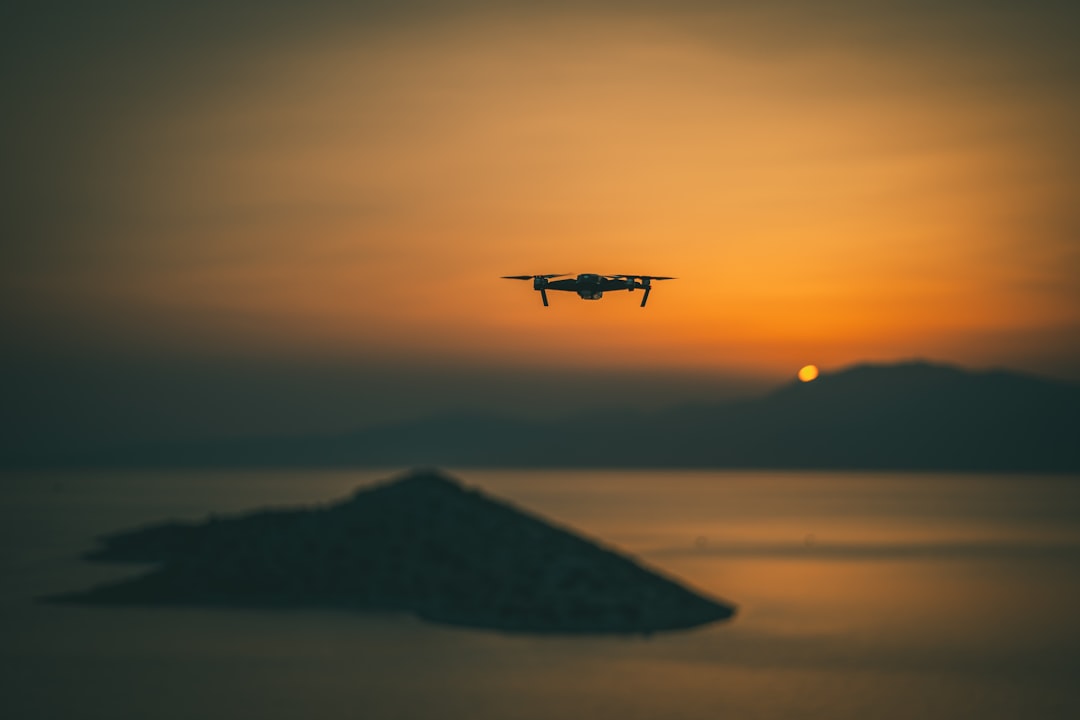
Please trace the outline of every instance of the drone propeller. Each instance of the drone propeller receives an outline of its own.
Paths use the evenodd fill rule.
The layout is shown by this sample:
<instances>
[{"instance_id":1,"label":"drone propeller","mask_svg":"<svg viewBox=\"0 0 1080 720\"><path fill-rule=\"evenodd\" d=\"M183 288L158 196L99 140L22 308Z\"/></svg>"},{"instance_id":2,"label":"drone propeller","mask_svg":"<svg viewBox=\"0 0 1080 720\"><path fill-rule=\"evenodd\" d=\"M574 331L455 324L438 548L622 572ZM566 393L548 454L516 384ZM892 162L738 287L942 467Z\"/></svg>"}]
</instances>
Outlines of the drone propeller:
<instances>
[{"instance_id":1,"label":"drone propeller","mask_svg":"<svg viewBox=\"0 0 1080 720\"><path fill-rule=\"evenodd\" d=\"M616 278L633 279L640 279L644 281L655 280L664 280L677 279L676 277L666 276L653 276L647 275L625 274L615 274L608 277Z\"/></svg>"},{"instance_id":2,"label":"drone propeller","mask_svg":"<svg viewBox=\"0 0 1080 720\"><path fill-rule=\"evenodd\" d=\"M560 274L525 275L513 276L502 276L503 279L533 280L534 289L540 292L543 304L545 307L549 306L548 297L546 291L549 279L564 276L569 274L564 273Z\"/></svg>"},{"instance_id":3,"label":"drone propeller","mask_svg":"<svg viewBox=\"0 0 1080 720\"><path fill-rule=\"evenodd\" d=\"M569 274L563 273L561 274L526 275L510 276L500 276L504 279L511 279L526 280L542 278L547 279L564 276Z\"/></svg>"},{"instance_id":4,"label":"drone propeller","mask_svg":"<svg viewBox=\"0 0 1080 720\"><path fill-rule=\"evenodd\" d=\"M668 280L677 278L669 276L632 275L628 274L616 274L608 277L614 278L625 279L628 285L627 289L632 291L636 288L644 288L644 294L639 307L645 307L651 291L651 280ZM640 285L635 285L634 280L640 280Z\"/></svg>"}]
</instances>

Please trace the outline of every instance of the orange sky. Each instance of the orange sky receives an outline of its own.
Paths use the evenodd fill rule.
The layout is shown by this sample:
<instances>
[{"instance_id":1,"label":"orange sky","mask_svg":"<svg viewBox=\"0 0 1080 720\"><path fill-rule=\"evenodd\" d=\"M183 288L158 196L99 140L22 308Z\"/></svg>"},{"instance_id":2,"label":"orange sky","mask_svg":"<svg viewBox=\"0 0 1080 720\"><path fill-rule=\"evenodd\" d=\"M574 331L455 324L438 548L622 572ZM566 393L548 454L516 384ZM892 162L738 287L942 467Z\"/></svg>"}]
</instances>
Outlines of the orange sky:
<instances>
[{"instance_id":1,"label":"orange sky","mask_svg":"<svg viewBox=\"0 0 1080 720\"><path fill-rule=\"evenodd\" d=\"M34 144L15 153L28 167L9 221L17 237L3 274L9 337L82 352L161 353L197 357L273 356L533 367L688 369L782 377L811 361L823 367L918 356L976 366L999 365L1080 378L1080 187L1075 46L1044 7L990 11L961 2L953 12L888 9L816 16L789 6L776 13L733 2L716 11L643 4L631 15L600 1L585 11L471 11L422 21L351 16L248 34L242 29L153 53L154 37L119 49L54 87L54 105L66 113L38 144L56 167L34 162ZM528 284L499 280L499 275L548 272L653 273L680 277L657 288L643 312L626 292L594 303L557 293L546 310Z\"/></svg>"}]
</instances>

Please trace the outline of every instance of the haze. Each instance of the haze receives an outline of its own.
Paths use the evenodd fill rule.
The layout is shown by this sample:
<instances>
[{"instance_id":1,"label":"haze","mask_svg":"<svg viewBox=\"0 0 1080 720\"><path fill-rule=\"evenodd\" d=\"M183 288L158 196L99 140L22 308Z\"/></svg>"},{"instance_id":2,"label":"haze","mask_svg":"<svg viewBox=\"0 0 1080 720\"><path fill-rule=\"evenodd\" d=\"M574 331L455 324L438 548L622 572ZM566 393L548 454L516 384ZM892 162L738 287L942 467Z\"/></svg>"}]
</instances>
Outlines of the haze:
<instances>
[{"instance_id":1,"label":"haze","mask_svg":"<svg viewBox=\"0 0 1080 720\"><path fill-rule=\"evenodd\" d=\"M748 393L790 377L808 362L827 369L862 361L924 357L976 367L1000 366L1080 380L1080 170L1077 11L1070 3L641 2L532 3L306 3L302 12L274 4L227 0L162 11L139 3L55 3L2 10L4 106L0 137L0 291L8 442L117 442L133 437L346 428L453 407L496 407L546 413L605 405L651 405ZM592 304L558 293L547 310L527 285L498 279L499 275L550 272L651 273L679 276L655 290L645 311L625 292Z\"/></svg>"}]
</instances>

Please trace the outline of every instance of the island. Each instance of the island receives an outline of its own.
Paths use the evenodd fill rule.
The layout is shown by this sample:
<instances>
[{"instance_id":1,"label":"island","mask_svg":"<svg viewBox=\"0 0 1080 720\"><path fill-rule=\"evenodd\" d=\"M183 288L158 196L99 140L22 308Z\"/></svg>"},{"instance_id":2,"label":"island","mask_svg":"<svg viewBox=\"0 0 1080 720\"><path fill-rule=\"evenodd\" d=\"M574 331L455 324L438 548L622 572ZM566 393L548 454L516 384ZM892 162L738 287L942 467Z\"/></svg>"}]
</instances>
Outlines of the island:
<instances>
[{"instance_id":1,"label":"island","mask_svg":"<svg viewBox=\"0 0 1080 720\"><path fill-rule=\"evenodd\" d=\"M437 470L416 470L360 490L338 503L310 508L271 509L195 523L170 522L103 537L103 547L85 556L92 561L116 563L154 563L156 567L141 576L49 599L57 603L239 607L315 607L410 613L432 622L521 633L643 634L689 628L731 618L734 606L705 596L619 552L466 485Z\"/></svg>"}]
</instances>

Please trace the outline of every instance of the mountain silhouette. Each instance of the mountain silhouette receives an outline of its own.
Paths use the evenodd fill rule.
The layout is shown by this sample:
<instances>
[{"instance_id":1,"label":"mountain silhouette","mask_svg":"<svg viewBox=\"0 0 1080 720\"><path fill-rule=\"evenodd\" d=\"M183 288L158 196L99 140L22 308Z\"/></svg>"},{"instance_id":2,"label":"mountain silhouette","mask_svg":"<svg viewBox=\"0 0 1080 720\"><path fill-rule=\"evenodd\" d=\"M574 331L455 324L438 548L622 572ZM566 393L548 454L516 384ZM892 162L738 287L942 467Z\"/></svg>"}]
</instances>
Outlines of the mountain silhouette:
<instances>
[{"instance_id":1,"label":"mountain silhouette","mask_svg":"<svg viewBox=\"0 0 1080 720\"><path fill-rule=\"evenodd\" d=\"M721 404L679 407L650 413L601 409L545 423L474 413L458 413L337 435L262 437L183 446L140 447L68 458L71 464L98 465L239 466L376 466L427 465L460 466L671 467L940 470L1070 472L1080 471L1080 386L1006 371L975 372L955 367L919 361L887 365L860 365L823 375L809 383L794 381L760 397Z\"/></svg>"},{"instance_id":2,"label":"mountain silhouette","mask_svg":"<svg viewBox=\"0 0 1080 720\"><path fill-rule=\"evenodd\" d=\"M328 507L264 511L192 524L168 523L105 537L103 548L86 557L101 562L160 563L146 575L50 600L81 604L196 605L247 607L317 607L408 612L434 622L519 632L550 633L644 633L687 628L731 617L733 607L701 596L617 552L463 485L440 472L417 471L357 492L352 497Z\"/></svg>"},{"instance_id":3,"label":"mountain silhouette","mask_svg":"<svg viewBox=\"0 0 1080 720\"><path fill-rule=\"evenodd\" d=\"M1080 422L1080 387L1004 371L976 372L921 361L896 365L861 365L805 383L795 381L760 399L717 408L680 409L667 414L664 420L671 436L680 438L681 448L658 447L656 460L673 462L680 451L706 465L809 468L865 468L1014 471L1072 471L1080 469L1080 449L1075 441Z\"/></svg>"}]
</instances>

